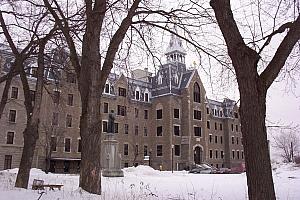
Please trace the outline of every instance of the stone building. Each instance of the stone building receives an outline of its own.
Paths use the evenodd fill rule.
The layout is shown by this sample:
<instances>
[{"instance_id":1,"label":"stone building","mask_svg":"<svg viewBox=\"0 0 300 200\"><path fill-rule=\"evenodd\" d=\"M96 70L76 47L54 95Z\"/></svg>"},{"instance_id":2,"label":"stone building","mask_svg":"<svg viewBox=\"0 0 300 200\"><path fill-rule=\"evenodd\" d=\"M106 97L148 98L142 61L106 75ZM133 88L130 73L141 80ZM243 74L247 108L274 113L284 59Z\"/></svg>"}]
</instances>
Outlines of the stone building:
<instances>
[{"instance_id":1,"label":"stone building","mask_svg":"<svg viewBox=\"0 0 300 200\"><path fill-rule=\"evenodd\" d=\"M149 165L155 169L170 170L181 170L186 169L195 164L206 162L218 168L225 167L231 168L244 162L241 130L238 109L236 102L226 98L221 102L208 99L203 85L197 70L187 70L185 63L186 52L180 39L172 34L166 53L167 62L161 66L154 75L146 69L134 69L130 78L123 75L110 74L101 99L102 131L107 132L108 113L112 110L116 112L115 129L116 138L118 141L122 167L134 166L142 164ZM40 138L36 149L33 167L46 169L57 172L74 173L78 172L80 165L81 142L79 133L80 105L80 97L76 82L76 76L72 70L65 66L65 70L59 70L55 73L51 71L45 73L49 80L44 91L43 102L40 120ZM0 120L0 169L14 168L18 167L22 149L23 137L22 133L26 124L26 114L23 102L22 87L19 77L15 77L12 82L9 98L3 114ZM8 71L13 58L3 44L0 49L1 76ZM27 70L34 101L35 79L34 75L35 69L34 60ZM2 94L4 83L0 83L0 94Z\"/></svg>"}]
</instances>

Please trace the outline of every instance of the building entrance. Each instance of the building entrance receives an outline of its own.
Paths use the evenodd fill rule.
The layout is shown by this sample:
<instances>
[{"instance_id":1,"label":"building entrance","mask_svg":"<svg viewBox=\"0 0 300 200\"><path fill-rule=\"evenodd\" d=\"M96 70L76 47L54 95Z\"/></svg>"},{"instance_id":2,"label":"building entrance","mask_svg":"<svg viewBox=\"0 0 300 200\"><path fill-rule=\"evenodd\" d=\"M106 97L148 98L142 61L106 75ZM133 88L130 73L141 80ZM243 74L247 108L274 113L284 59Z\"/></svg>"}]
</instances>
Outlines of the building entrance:
<instances>
[{"instance_id":1,"label":"building entrance","mask_svg":"<svg viewBox=\"0 0 300 200\"><path fill-rule=\"evenodd\" d=\"M196 148L195 146L194 153L194 163L197 164L201 164L202 160L202 148L198 146Z\"/></svg>"}]
</instances>

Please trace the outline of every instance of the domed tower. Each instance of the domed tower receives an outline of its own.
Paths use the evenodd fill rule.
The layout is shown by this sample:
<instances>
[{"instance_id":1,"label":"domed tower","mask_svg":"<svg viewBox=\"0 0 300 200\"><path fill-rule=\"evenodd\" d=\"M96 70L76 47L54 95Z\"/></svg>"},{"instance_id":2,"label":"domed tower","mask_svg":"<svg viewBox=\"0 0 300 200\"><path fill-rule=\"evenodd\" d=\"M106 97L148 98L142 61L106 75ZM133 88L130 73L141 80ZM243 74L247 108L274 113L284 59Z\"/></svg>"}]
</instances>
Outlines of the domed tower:
<instances>
[{"instance_id":1,"label":"domed tower","mask_svg":"<svg viewBox=\"0 0 300 200\"><path fill-rule=\"evenodd\" d=\"M167 49L165 53L165 54L167 58L167 63L176 63L176 62L180 63L185 64L185 61L186 51L183 47L181 38L174 34L172 34L171 37L168 48ZM177 34L176 28L175 31Z\"/></svg>"}]
</instances>

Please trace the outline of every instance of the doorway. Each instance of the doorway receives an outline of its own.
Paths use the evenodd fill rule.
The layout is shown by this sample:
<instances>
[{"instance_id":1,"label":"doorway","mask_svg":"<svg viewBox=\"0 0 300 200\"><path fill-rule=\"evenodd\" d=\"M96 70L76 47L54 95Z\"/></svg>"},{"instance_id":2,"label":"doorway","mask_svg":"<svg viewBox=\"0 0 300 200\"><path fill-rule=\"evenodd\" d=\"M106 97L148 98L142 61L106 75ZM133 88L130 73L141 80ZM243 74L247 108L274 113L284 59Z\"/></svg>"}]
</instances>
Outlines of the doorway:
<instances>
[{"instance_id":1,"label":"doorway","mask_svg":"<svg viewBox=\"0 0 300 200\"><path fill-rule=\"evenodd\" d=\"M201 164L202 160L202 152L203 152L201 147L197 146L194 148L194 163L197 164Z\"/></svg>"}]
</instances>

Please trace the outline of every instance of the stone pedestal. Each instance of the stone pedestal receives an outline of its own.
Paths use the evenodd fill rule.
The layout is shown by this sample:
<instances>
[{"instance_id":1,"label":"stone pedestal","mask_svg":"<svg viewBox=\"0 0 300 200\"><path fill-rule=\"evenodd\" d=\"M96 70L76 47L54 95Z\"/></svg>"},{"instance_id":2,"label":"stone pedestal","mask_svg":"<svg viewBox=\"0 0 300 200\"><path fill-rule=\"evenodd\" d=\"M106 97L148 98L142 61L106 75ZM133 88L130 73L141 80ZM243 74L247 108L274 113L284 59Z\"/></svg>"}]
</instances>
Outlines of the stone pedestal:
<instances>
[{"instance_id":1,"label":"stone pedestal","mask_svg":"<svg viewBox=\"0 0 300 200\"><path fill-rule=\"evenodd\" d=\"M121 161L120 155L118 149L118 142L119 141L115 140L115 134L111 133L107 133L102 143L102 164L103 162L102 169L102 175L105 177L123 177L124 175L122 170L121 169L121 164L120 159Z\"/></svg>"}]
</instances>

